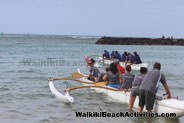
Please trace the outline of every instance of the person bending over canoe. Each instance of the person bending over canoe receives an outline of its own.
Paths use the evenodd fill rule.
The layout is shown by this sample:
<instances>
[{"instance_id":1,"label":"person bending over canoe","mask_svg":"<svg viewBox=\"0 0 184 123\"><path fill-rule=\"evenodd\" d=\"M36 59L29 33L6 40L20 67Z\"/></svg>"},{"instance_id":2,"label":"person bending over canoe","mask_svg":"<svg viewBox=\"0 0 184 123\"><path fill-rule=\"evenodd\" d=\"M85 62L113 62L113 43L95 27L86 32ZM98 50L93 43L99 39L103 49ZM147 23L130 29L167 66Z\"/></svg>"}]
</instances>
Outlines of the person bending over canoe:
<instances>
[{"instance_id":1,"label":"person bending over canoe","mask_svg":"<svg viewBox=\"0 0 184 123\"><path fill-rule=\"evenodd\" d=\"M119 78L121 77L119 77L120 75L118 71L117 66L115 63L111 63L110 66L110 70L103 78L104 82L105 81L109 80L108 81L107 87L108 86L115 88L119 88L120 84Z\"/></svg>"},{"instance_id":2,"label":"person bending over canoe","mask_svg":"<svg viewBox=\"0 0 184 123\"><path fill-rule=\"evenodd\" d=\"M142 113L144 106L144 105L146 106L146 110L149 112L151 112L153 109L154 104L156 96L156 93L158 89L160 82L162 83L166 92L168 97L166 98L171 98L171 95L170 90L166 82L166 78L165 78L164 74L162 74L160 70L161 70L161 64L157 62L153 65L153 70L148 71L144 78L140 87L139 92L139 112Z\"/></svg>"},{"instance_id":3,"label":"person bending over canoe","mask_svg":"<svg viewBox=\"0 0 184 123\"><path fill-rule=\"evenodd\" d=\"M100 72L99 72L98 68L94 66L95 62L95 60L94 59L90 59L90 61L88 63L89 67L90 65L89 71L90 73L88 78L89 80L97 82L98 80L98 76Z\"/></svg>"},{"instance_id":4,"label":"person bending over canoe","mask_svg":"<svg viewBox=\"0 0 184 123\"><path fill-rule=\"evenodd\" d=\"M131 73L131 66L129 65L126 66L126 70L125 74L123 74L122 80L123 78L122 84L120 88L121 89L127 89L132 88L132 83L134 79L135 75Z\"/></svg>"},{"instance_id":5,"label":"person bending over canoe","mask_svg":"<svg viewBox=\"0 0 184 123\"><path fill-rule=\"evenodd\" d=\"M135 60L135 64L141 64L142 62L141 58L140 57L137 53L138 52L134 52Z\"/></svg>"},{"instance_id":6,"label":"person bending over canoe","mask_svg":"<svg viewBox=\"0 0 184 123\"><path fill-rule=\"evenodd\" d=\"M145 75L147 72L147 68L143 67L141 67L140 70L140 74L136 75L132 84L132 88L129 101L129 108L127 109L132 110L136 97L137 96L139 96L139 88Z\"/></svg>"},{"instance_id":7,"label":"person bending over canoe","mask_svg":"<svg viewBox=\"0 0 184 123\"><path fill-rule=\"evenodd\" d=\"M115 51L115 58L113 59L118 59L120 62L122 59L120 53L117 52L119 51Z\"/></svg>"},{"instance_id":8,"label":"person bending over canoe","mask_svg":"<svg viewBox=\"0 0 184 123\"><path fill-rule=\"evenodd\" d=\"M127 61L127 57L128 55L126 51L122 54L122 62L126 62Z\"/></svg>"},{"instance_id":9,"label":"person bending over canoe","mask_svg":"<svg viewBox=\"0 0 184 123\"><path fill-rule=\"evenodd\" d=\"M110 59L110 55L108 51L106 50L104 50L103 57L103 59Z\"/></svg>"},{"instance_id":10,"label":"person bending over canoe","mask_svg":"<svg viewBox=\"0 0 184 123\"><path fill-rule=\"evenodd\" d=\"M126 60L125 67L127 64L131 65L135 63L135 56L130 53L128 53L127 58L127 62Z\"/></svg>"},{"instance_id":11,"label":"person bending over canoe","mask_svg":"<svg viewBox=\"0 0 184 123\"><path fill-rule=\"evenodd\" d=\"M110 55L111 55L111 59L114 59L115 57L115 51L112 51Z\"/></svg>"}]
</instances>

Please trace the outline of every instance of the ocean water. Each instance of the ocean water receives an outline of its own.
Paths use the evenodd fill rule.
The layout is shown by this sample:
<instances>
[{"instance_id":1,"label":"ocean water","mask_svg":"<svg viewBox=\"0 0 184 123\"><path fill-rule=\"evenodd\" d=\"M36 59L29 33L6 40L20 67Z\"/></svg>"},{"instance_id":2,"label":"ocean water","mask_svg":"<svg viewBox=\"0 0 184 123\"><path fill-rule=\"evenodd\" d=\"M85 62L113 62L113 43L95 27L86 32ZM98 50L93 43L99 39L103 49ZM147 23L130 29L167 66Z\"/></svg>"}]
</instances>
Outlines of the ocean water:
<instances>
[{"instance_id":1,"label":"ocean water","mask_svg":"<svg viewBox=\"0 0 184 123\"><path fill-rule=\"evenodd\" d=\"M123 122L132 123L163 122L168 123L173 122L177 123L180 122L184 122L184 118L177 119L173 120L165 118L122 118L76 118L75 111L84 112L90 111L95 112L105 111L108 112L126 112L128 104L123 104L112 99L101 93L98 93L93 90L86 89L73 91L71 94L75 100L74 104L67 105L57 100L50 92L47 79L51 77L68 77L75 71L80 68L82 72L87 73L87 68L84 61L85 56L102 54L104 50L112 51L113 50L117 50L122 53L125 51L131 52L136 51L140 54L142 60L149 63L149 69L151 69L154 62L159 61L162 65L162 72L165 74L173 96L179 96L179 99L184 100L184 86L183 82L184 78L184 47L176 46L145 46L99 45L95 44L99 37L87 36L70 36L48 35L9 35L0 35L0 114L0 122L3 123L74 123L105 123L116 122L118 123ZM70 81L55 81L55 87L62 92L65 88L70 87L79 86L80 84ZM163 94L164 90L161 85L158 93Z\"/></svg>"}]
</instances>

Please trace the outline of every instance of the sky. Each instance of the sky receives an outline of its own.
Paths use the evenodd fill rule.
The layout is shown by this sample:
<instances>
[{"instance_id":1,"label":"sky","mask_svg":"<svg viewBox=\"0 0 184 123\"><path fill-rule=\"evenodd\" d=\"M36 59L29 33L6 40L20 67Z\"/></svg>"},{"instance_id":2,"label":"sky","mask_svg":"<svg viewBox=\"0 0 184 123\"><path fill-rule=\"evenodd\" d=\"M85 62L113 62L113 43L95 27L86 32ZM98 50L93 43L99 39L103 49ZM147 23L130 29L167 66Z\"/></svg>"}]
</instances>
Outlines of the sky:
<instances>
[{"instance_id":1,"label":"sky","mask_svg":"<svg viewBox=\"0 0 184 123\"><path fill-rule=\"evenodd\" d=\"M80 35L103 36L110 36L133 37L160 37L163 35L166 37L172 36L178 38L184 38L184 0L0 0L0 32L6 33L21 34L27 34L28 32L31 34L43 34L66 35Z\"/></svg>"}]
</instances>

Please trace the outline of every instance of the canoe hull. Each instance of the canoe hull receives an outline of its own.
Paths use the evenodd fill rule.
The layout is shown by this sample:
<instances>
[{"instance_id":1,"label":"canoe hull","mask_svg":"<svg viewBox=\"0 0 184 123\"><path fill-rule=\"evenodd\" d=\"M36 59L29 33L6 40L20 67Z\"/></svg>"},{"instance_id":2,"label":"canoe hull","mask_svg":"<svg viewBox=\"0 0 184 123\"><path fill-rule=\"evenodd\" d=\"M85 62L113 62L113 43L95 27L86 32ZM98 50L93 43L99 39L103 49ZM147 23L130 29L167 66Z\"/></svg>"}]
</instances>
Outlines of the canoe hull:
<instances>
[{"instance_id":1,"label":"canoe hull","mask_svg":"<svg viewBox=\"0 0 184 123\"><path fill-rule=\"evenodd\" d=\"M155 101L154 107L153 111L159 115L161 115L163 113L175 113L176 115L176 117L171 117L174 118L179 118L183 116L184 116L184 101L179 100L175 99L165 99L165 100L158 101L160 100ZM94 88L96 91L104 93L110 97L114 99L123 103L129 104L130 92L119 91L115 91L109 90L102 88ZM58 91L55 87L52 80L50 80L49 83L49 87L51 91L55 96L55 97L61 101L66 103L70 103L74 102L73 96L72 98L69 94L70 93L65 93L63 94ZM134 104L134 108L138 108L138 104L139 100L137 97ZM93 81L88 80L88 79L84 77L79 79L82 81L89 82L91 83ZM79 69L78 68L78 72L82 74ZM84 84L87 85L92 85L90 84Z\"/></svg>"},{"instance_id":2,"label":"canoe hull","mask_svg":"<svg viewBox=\"0 0 184 123\"><path fill-rule=\"evenodd\" d=\"M164 99L166 100L157 101L159 100L155 101L155 102L153 110L153 112L158 113L158 115L162 115L162 113L175 113L176 115L177 116L172 118L179 118L183 116L184 116L184 101L179 100L175 99ZM129 104L130 92L125 92L121 91L123 92L109 90L101 88L94 88L97 92L101 92L106 94L110 97L114 99L123 103ZM134 109L135 107L136 109L140 106L138 106L139 98L136 98L134 105ZM81 78L81 81L90 82L92 82L87 79L87 78L83 77L85 78ZM77 71L80 73L80 70Z\"/></svg>"}]
</instances>

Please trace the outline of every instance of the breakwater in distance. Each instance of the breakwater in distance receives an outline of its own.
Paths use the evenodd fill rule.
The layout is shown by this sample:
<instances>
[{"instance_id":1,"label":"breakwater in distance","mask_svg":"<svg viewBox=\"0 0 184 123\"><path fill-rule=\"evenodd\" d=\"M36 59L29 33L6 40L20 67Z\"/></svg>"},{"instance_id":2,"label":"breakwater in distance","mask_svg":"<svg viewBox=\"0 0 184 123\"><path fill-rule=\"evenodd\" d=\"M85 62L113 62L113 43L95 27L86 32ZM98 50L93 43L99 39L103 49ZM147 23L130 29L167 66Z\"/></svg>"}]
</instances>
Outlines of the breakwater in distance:
<instances>
[{"instance_id":1,"label":"breakwater in distance","mask_svg":"<svg viewBox=\"0 0 184 123\"><path fill-rule=\"evenodd\" d=\"M167 38L164 37L160 38L142 38L126 37L101 37L96 43L96 44L100 44L109 45L107 44L114 45L168 45L173 46L171 45L176 46L184 46L184 39L181 38L179 39L171 37Z\"/></svg>"}]
</instances>

